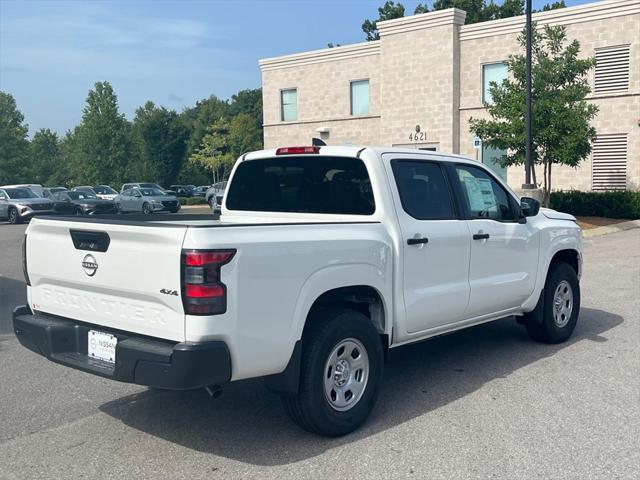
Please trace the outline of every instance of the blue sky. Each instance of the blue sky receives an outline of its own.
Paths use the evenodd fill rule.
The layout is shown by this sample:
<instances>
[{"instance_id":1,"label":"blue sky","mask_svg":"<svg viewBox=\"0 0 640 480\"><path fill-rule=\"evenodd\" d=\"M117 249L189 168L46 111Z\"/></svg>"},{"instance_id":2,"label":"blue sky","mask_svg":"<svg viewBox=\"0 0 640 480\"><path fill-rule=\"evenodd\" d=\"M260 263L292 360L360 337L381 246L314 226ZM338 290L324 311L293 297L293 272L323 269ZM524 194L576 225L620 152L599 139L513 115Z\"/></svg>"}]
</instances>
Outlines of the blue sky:
<instances>
[{"instance_id":1,"label":"blue sky","mask_svg":"<svg viewBox=\"0 0 640 480\"><path fill-rule=\"evenodd\" d=\"M130 120L136 108L148 100L179 111L212 94L224 99L241 89L260 87L258 59L325 47L328 42L346 44L364 41L361 25L365 18L376 18L377 9L385 0L301 0L125 1L97 2L18 1L0 0L0 89L14 96L30 127L31 134L40 128L50 128L62 134L79 122L87 93L96 81L109 80L118 94L121 109ZM402 1L410 15L418 1ZM568 0L567 5L585 4L585 0ZM534 0L534 8L548 2Z\"/></svg>"}]
</instances>

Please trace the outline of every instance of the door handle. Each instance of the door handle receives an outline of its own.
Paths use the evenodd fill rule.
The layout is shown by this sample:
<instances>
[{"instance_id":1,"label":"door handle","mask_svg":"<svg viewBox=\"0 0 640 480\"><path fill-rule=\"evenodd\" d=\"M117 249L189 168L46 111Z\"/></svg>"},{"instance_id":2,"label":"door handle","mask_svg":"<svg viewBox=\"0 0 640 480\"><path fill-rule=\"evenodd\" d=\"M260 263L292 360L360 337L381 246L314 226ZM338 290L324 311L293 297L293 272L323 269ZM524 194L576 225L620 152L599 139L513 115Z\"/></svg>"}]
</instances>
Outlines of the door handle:
<instances>
[{"instance_id":1,"label":"door handle","mask_svg":"<svg viewBox=\"0 0 640 480\"><path fill-rule=\"evenodd\" d=\"M473 239L476 240L481 240L490 238L490 235L487 233L475 233L477 234L473 234Z\"/></svg>"},{"instance_id":2,"label":"door handle","mask_svg":"<svg viewBox=\"0 0 640 480\"><path fill-rule=\"evenodd\" d=\"M425 237L420 237L422 238L411 238L407 239L407 244L410 245L426 244L429 240Z\"/></svg>"}]
</instances>

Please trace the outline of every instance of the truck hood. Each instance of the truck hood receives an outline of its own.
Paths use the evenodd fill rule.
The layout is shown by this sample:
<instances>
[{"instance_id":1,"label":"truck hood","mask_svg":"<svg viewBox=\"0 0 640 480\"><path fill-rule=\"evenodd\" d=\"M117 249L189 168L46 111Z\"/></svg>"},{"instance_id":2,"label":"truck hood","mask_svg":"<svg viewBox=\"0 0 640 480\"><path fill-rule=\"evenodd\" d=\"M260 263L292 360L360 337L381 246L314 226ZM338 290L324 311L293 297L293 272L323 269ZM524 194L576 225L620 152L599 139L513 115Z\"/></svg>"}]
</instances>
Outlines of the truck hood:
<instances>
[{"instance_id":1,"label":"truck hood","mask_svg":"<svg viewBox=\"0 0 640 480\"><path fill-rule=\"evenodd\" d=\"M576 218L572 215L565 213L559 212L552 209L544 208L539 209L543 215L548 218L553 219L562 220L566 220L575 222Z\"/></svg>"}]
</instances>

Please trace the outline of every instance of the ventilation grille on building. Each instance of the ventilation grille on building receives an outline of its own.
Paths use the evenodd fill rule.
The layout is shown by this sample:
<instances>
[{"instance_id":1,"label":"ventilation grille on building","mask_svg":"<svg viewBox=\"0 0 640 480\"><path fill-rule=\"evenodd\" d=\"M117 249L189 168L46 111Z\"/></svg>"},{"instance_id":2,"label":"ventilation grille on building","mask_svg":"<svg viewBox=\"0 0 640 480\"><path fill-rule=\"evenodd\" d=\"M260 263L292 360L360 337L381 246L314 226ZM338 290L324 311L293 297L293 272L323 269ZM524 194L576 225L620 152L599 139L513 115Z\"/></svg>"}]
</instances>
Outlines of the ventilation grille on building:
<instances>
[{"instance_id":1,"label":"ventilation grille on building","mask_svg":"<svg viewBox=\"0 0 640 480\"><path fill-rule=\"evenodd\" d=\"M592 153L593 157L592 168L592 187L594 191L613 190L626 190L627 134L604 134L597 137L594 143Z\"/></svg>"},{"instance_id":2,"label":"ventilation grille on building","mask_svg":"<svg viewBox=\"0 0 640 480\"><path fill-rule=\"evenodd\" d=\"M595 50L596 54L595 81L595 93L625 91L629 88L629 68L630 49L629 45L622 45L620 46L599 48Z\"/></svg>"}]
</instances>

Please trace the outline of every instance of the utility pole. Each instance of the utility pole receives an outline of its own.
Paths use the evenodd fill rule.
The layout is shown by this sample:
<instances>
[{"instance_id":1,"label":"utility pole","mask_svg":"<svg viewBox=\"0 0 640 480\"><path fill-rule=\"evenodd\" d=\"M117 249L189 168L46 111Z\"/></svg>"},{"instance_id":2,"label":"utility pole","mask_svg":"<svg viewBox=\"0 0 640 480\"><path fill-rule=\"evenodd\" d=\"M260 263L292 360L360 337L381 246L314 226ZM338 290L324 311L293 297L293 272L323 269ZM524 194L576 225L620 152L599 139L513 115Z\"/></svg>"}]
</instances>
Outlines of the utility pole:
<instances>
[{"instance_id":1,"label":"utility pole","mask_svg":"<svg viewBox=\"0 0 640 480\"><path fill-rule=\"evenodd\" d=\"M532 0L526 0L526 62L525 85L526 96L525 125L525 182L522 186L523 189L534 189L537 187L531 182L532 168L532 107L531 103L532 89L531 66L532 62Z\"/></svg>"}]
</instances>

